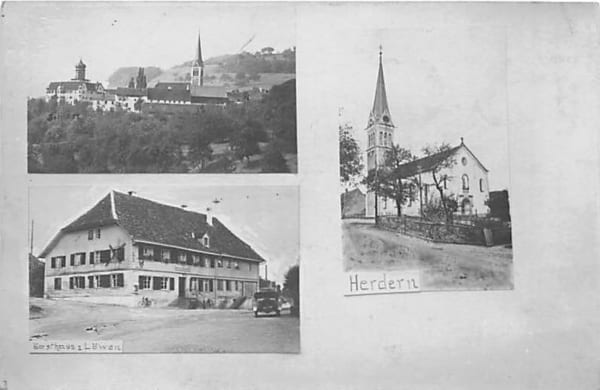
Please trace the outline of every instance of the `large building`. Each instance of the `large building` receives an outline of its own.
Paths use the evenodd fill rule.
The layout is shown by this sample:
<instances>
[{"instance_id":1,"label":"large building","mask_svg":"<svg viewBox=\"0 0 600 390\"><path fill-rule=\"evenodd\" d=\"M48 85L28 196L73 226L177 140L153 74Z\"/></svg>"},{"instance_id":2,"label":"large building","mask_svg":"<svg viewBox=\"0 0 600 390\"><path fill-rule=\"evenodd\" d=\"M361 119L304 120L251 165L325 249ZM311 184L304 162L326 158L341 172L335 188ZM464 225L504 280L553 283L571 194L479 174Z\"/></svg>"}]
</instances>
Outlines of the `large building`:
<instances>
[{"instance_id":1,"label":"large building","mask_svg":"<svg viewBox=\"0 0 600 390\"><path fill-rule=\"evenodd\" d=\"M203 214L159 203L136 196L112 191L88 211L60 230L39 256L45 259L45 294L50 297L73 298L100 302L130 305L138 304L144 296L156 305L167 305L178 301L182 298L193 298L225 307L252 296L259 286L259 265L265 260L210 213Z\"/></svg>"},{"instance_id":2,"label":"large building","mask_svg":"<svg viewBox=\"0 0 600 390\"><path fill-rule=\"evenodd\" d=\"M198 36L196 56L190 68L190 82L158 82L154 87L148 88L144 68L139 68L137 77L131 79L127 87L121 87L114 89L105 89L100 82L91 82L85 78L86 66L81 59L76 66L76 75L74 80L51 82L46 91L46 100L56 98L69 104L74 104L78 102L89 102L94 110L109 111L119 109L132 112L193 112L200 111L205 105L223 106L232 101L230 94L224 86L204 86L204 62L202 56L200 34Z\"/></svg>"},{"instance_id":3,"label":"large building","mask_svg":"<svg viewBox=\"0 0 600 390\"><path fill-rule=\"evenodd\" d=\"M445 197L452 198L458 202L457 214L486 214L490 211L486 203L489 198L488 170L468 147L461 138L460 144L438 153L400 165L397 169L406 182L410 184L411 192L406 203L402 205L402 214L422 217L424 207L441 201L436 179L442 188ZM367 138L367 172L386 167L386 154L391 150L395 137L395 130L388 104L382 62L382 51L379 55L379 65L374 102L366 128ZM397 214L397 208L394 200L367 191L366 200L366 217Z\"/></svg>"}]
</instances>

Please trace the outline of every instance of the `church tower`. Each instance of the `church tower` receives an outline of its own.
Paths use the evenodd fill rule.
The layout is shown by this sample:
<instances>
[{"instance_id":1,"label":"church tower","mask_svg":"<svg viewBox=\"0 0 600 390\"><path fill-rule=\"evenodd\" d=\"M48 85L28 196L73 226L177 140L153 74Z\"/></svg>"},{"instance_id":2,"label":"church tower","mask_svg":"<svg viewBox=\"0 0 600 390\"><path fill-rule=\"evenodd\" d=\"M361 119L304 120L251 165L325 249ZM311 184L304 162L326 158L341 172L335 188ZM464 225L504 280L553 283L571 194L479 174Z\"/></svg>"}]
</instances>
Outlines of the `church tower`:
<instances>
[{"instance_id":1,"label":"church tower","mask_svg":"<svg viewBox=\"0 0 600 390\"><path fill-rule=\"evenodd\" d=\"M198 34L197 51L196 58L192 64L191 73L191 83L192 87L195 86L203 86L204 63L202 58L201 43L200 34Z\"/></svg>"},{"instance_id":2,"label":"church tower","mask_svg":"<svg viewBox=\"0 0 600 390\"><path fill-rule=\"evenodd\" d=\"M382 49L380 46L379 59L379 66L374 101L372 109L370 113L366 130L368 139L367 150L367 172L382 167L385 163L386 152L391 149L394 137L394 133L395 127L392 121L387 100L383 70L382 61ZM381 215L385 213L382 209L388 206L384 198L380 197L376 198L374 193L368 192L366 198L366 216L370 217L374 217L377 208L377 215Z\"/></svg>"}]
</instances>

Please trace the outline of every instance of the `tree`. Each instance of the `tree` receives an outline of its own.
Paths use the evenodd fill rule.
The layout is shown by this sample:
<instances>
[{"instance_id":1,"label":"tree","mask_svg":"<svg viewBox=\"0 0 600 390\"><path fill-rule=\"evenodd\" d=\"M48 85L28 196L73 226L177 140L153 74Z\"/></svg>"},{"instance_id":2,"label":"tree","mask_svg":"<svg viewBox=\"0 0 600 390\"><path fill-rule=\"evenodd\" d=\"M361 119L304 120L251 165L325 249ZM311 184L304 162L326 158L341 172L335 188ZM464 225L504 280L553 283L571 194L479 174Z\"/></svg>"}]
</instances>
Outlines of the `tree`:
<instances>
[{"instance_id":1,"label":"tree","mask_svg":"<svg viewBox=\"0 0 600 390\"><path fill-rule=\"evenodd\" d=\"M299 265L294 265L288 269L284 276L284 281L282 293L283 295L292 299L293 300L292 315L299 315L300 296L299 291Z\"/></svg>"},{"instance_id":2,"label":"tree","mask_svg":"<svg viewBox=\"0 0 600 390\"><path fill-rule=\"evenodd\" d=\"M434 184L440 196L440 203L444 212L446 221L447 224L451 224L453 214L456 208L453 209L453 203L450 197L445 194L444 191L445 183L451 179L447 172L451 168L456 164L456 160L453 157L450 145L446 143L441 143L443 144L423 147L423 153L427 156L439 155L443 157L433 168L431 172Z\"/></svg>"},{"instance_id":3,"label":"tree","mask_svg":"<svg viewBox=\"0 0 600 390\"><path fill-rule=\"evenodd\" d=\"M272 141L268 146L262 161L262 172L267 173L285 173L289 172L286 160L280 151Z\"/></svg>"},{"instance_id":4,"label":"tree","mask_svg":"<svg viewBox=\"0 0 600 390\"><path fill-rule=\"evenodd\" d=\"M414 195L411 190L414 185L402 169L402 165L413 160L414 158L411 152L407 149L401 148L400 146L392 144L391 148L386 152L385 163L382 167L371 170L368 174L364 182L370 190L380 196L392 199L395 201L398 216L401 216L401 207Z\"/></svg>"},{"instance_id":5,"label":"tree","mask_svg":"<svg viewBox=\"0 0 600 390\"><path fill-rule=\"evenodd\" d=\"M342 185L346 188L355 184L356 179L360 176L363 168L362 159L360 148L357 142L351 135L352 128L348 125L339 125L339 149L340 171L340 178Z\"/></svg>"}]
</instances>

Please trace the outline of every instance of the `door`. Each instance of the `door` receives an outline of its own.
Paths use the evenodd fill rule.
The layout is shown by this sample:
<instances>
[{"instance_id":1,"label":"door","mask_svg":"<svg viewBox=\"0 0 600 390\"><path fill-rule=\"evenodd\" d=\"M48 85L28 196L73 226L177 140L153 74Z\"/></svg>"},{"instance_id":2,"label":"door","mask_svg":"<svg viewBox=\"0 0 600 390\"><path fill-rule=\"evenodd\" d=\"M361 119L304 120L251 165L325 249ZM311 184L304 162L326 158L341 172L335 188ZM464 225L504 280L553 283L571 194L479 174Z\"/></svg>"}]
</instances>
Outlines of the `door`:
<instances>
[{"instance_id":1,"label":"door","mask_svg":"<svg viewBox=\"0 0 600 390\"><path fill-rule=\"evenodd\" d=\"M178 296L181 297L185 297L185 292L186 278L184 277L179 277L178 286Z\"/></svg>"}]
</instances>

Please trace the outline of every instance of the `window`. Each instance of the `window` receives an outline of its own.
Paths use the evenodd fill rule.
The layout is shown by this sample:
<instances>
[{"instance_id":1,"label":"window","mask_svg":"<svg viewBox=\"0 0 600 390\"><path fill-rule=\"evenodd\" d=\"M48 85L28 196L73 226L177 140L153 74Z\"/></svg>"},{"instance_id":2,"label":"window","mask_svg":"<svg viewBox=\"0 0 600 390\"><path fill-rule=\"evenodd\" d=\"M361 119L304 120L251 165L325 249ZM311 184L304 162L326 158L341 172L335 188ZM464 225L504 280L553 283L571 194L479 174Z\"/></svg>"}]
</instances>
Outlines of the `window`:
<instances>
[{"instance_id":1,"label":"window","mask_svg":"<svg viewBox=\"0 0 600 390\"><path fill-rule=\"evenodd\" d=\"M96 251L95 257L99 262L104 263L109 263L111 259L111 251L109 250L103 250L101 251Z\"/></svg>"},{"instance_id":2,"label":"window","mask_svg":"<svg viewBox=\"0 0 600 390\"><path fill-rule=\"evenodd\" d=\"M78 256L78 263L81 265L85 265L86 263L86 253L84 252L82 252L77 254Z\"/></svg>"},{"instance_id":3,"label":"window","mask_svg":"<svg viewBox=\"0 0 600 390\"><path fill-rule=\"evenodd\" d=\"M231 268L231 261L229 260L225 260L225 263L227 268Z\"/></svg>"},{"instance_id":4,"label":"window","mask_svg":"<svg viewBox=\"0 0 600 390\"><path fill-rule=\"evenodd\" d=\"M64 256L60 256L62 257L59 257L61 263L61 267L64 267L62 268L66 267L66 257Z\"/></svg>"},{"instance_id":5,"label":"window","mask_svg":"<svg viewBox=\"0 0 600 390\"><path fill-rule=\"evenodd\" d=\"M237 281L235 281L235 291L238 291L239 289L239 282Z\"/></svg>"},{"instance_id":6,"label":"window","mask_svg":"<svg viewBox=\"0 0 600 390\"><path fill-rule=\"evenodd\" d=\"M463 166L466 166L467 164L467 159L466 157L462 157L461 162Z\"/></svg>"},{"instance_id":7,"label":"window","mask_svg":"<svg viewBox=\"0 0 600 390\"><path fill-rule=\"evenodd\" d=\"M96 283L94 283L95 277L93 276L88 276L88 287L90 288L94 288L96 285Z\"/></svg>"},{"instance_id":8,"label":"window","mask_svg":"<svg viewBox=\"0 0 600 390\"><path fill-rule=\"evenodd\" d=\"M184 253L180 252L178 255L178 261L181 263L186 263L187 261L187 257L186 253Z\"/></svg>"},{"instance_id":9,"label":"window","mask_svg":"<svg viewBox=\"0 0 600 390\"><path fill-rule=\"evenodd\" d=\"M218 279L217 282L217 291L223 291L223 280Z\"/></svg>"},{"instance_id":10,"label":"window","mask_svg":"<svg viewBox=\"0 0 600 390\"><path fill-rule=\"evenodd\" d=\"M79 277L70 277L69 280L69 288L72 289L85 288L85 277L81 276Z\"/></svg>"},{"instance_id":11,"label":"window","mask_svg":"<svg viewBox=\"0 0 600 390\"><path fill-rule=\"evenodd\" d=\"M482 178L481 180L480 178L479 183L480 192L484 192L484 182Z\"/></svg>"},{"instance_id":12,"label":"window","mask_svg":"<svg viewBox=\"0 0 600 390\"><path fill-rule=\"evenodd\" d=\"M170 250L166 249L163 249L161 255L162 253L162 260L169 263L171 256Z\"/></svg>"},{"instance_id":13,"label":"window","mask_svg":"<svg viewBox=\"0 0 600 390\"><path fill-rule=\"evenodd\" d=\"M138 281L139 289L150 289L151 287L152 278L149 276L139 276Z\"/></svg>"},{"instance_id":14,"label":"window","mask_svg":"<svg viewBox=\"0 0 600 390\"><path fill-rule=\"evenodd\" d=\"M466 191L470 190L469 189L469 179L467 175L465 173L462 177L462 189Z\"/></svg>"},{"instance_id":15,"label":"window","mask_svg":"<svg viewBox=\"0 0 600 390\"><path fill-rule=\"evenodd\" d=\"M111 287L124 287L124 277L122 273L117 273L119 274L111 274Z\"/></svg>"},{"instance_id":16,"label":"window","mask_svg":"<svg viewBox=\"0 0 600 390\"><path fill-rule=\"evenodd\" d=\"M216 259L212 258L210 260L210 266L211 268L215 268L215 260Z\"/></svg>"},{"instance_id":17,"label":"window","mask_svg":"<svg viewBox=\"0 0 600 390\"><path fill-rule=\"evenodd\" d=\"M230 280L226 280L225 283L225 287L226 291L231 291L231 282Z\"/></svg>"},{"instance_id":18,"label":"window","mask_svg":"<svg viewBox=\"0 0 600 390\"><path fill-rule=\"evenodd\" d=\"M101 288L110 288L111 286L111 282L110 275L99 275L98 280L98 284L97 286Z\"/></svg>"},{"instance_id":19,"label":"window","mask_svg":"<svg viewBox=\"0 0 600 390\"><path fill-rule=\"evenodd\" d=\"M222 268L223 266L223 260L221 259L217 259L217 267Z\"/></svg>"},{"instance_id":20,"label":"window","mask_svg":"<svg viewBox=\"0 0 600 390\"><path fill-rule=\"evenodd\" d=\"M72 254L70 256L70 265L73 266L75 265L75 256L76 255Z\"/></svg>"},{"instance_id":21,"label":"window","mask_svg":"<svg viewBox=\"0 0 600 390\"><path fill-rule=\"evenodd\" d=\"M94 252L90 252L89 255L89 264L93 264L95 263Z\"/></svg>"},{"instance_id":22,"label":"window","mask_svg":"<svg viewBox=\"0 0 600 390\"><path fill-rule=\"evenodd\" d=\"M62 285L61 278L54 278L54 289L56 290L60 290L62 289Z\"/></svg>"},{"instance_id":23,"label":"window","mask_svg":"<svg viewBox=\"0 0 600 390\"><path fill-rule=\"evenodd\" d=\"M234 269L239 270L239 263L238 261L234 261Z\"/></svg>"},{"instance_id":24,"label":"window","mask_svg":"<svg viewBox=\"0 0 600 390\"><path fill-rule=\"evenodd\" d=\"M92 230L88 230L88 240L93 240L94 236L94 231Z\"/></svg>"},{"instance_id":25,"label":"window","mask_svg":"<svg viewBox=\"0 0 600 390\"><path fill-rule=\"evenodd\" d=\"M98 228L96 231L96 237L97 239L101 238L101 229Z\"/></svg>"},{"instance_id":26,"label":"window","mask_svg":"<svg viewBox=\"0 0 600 390\"><path fill-rule=\"evenodd\" d=\"M51 260L51 268L56 268L56 257L52 257Z\"/></svg>"},{"instance_id":27,"label":"window","mask_svg":"<svg viewBox=\"0 0 600 390\"><path fill-rule=\"evenodd\" d=\"M206 248L210 247L210 241L209 236L205 234L202 239L202 243Z\"/></svg>"},{"instance_id":28,"label":"window","mask_svg":"<svg viewBox=\"0 0 600 390\"><path fill-rule=\"evenodd\" d=\"M248 263L248 270L251 271L252 271L252 263Z\"/></svg>"},{"instance_id":29,"label":"window","mask_svg":"<svg viewBox=\"0 0 600 390\"><path fill-rule=\"evenodd\" d=\"M139 248L141 249L140 258L145 259L152 259L154 256L154 249L151 247L144 247L146 246Z\"/></svg>"},{"instance_id":30,"label":"window","mask_svg":"<svg viewBox=\"0 0 600 390\"><path fill-rule=\"evenodd\" d=\"M193 254L192 257L192 262L194 265L198 265L202 266L205 265L201 263L201 259L199 255L195 254Z\"/></svg>"}]
</instances>

